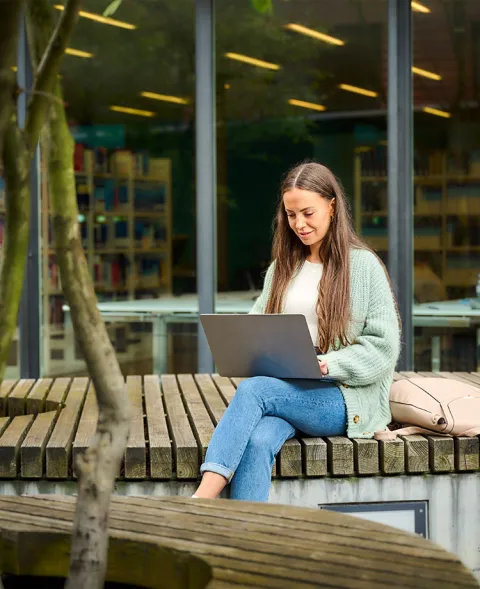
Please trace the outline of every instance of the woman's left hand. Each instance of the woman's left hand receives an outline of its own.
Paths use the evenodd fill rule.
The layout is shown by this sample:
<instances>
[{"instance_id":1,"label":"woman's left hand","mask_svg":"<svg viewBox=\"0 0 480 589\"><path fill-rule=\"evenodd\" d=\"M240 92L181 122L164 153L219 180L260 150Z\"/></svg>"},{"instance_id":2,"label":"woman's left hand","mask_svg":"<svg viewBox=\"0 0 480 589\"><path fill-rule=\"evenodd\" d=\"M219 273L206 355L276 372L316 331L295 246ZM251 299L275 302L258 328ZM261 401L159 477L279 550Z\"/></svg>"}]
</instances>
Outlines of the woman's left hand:
<instances>
[{"instance_id":1,"label":"woman's left hand","mask_svg":"<svg viewBox=\"0 0 480 589\"><path fill-rule=\"evenodd\" d=\"M328 369L327 362L323 360L321 361L319 361L319 363L322 375L324 375L324 376L328 374Z\"/></svg>"}]
</instances>

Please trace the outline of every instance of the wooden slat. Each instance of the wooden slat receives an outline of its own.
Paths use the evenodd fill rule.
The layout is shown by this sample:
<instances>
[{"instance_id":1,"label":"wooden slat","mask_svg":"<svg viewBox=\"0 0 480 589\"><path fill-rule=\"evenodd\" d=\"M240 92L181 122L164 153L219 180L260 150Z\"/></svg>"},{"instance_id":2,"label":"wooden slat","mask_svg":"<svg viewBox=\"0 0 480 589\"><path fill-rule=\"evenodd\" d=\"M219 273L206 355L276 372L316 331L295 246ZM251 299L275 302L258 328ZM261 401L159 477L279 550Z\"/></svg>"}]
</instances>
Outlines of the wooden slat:
<instances>
[{"instance_id":1,"label":"wooden slat","mask_svg":"<svg viewBox=\"0 0 480 589\"><path fill-rule=\"evenodd\" d=\"M444 378L452 379L466 384L472 385L472 383L469 379L459 375L459 373L445 372L439 372L438 374Z\"/></svg>"},{"instance_id":2,"label":"wooden slat","mask_svg":"<svg viewBox=\"0 0 480 589\"><path fill-rule=\"evenodd\" d=\"M405 464L404 443L402 439L398 438L395 440L381 440L379 443L380 467L381 472L385 474L396 474L405 472Z\"/></svg>"},{"instance_id":3,"label":"wooden slat","mask_svg":"<svg viewBox=\"0 0 480 589\"><path fill-rule=\"evenodd\" d=\"M7 428L11 420L12 419L6 416L4 417L0 417L0 435L1 437Z\"/></svg>"},{"instance_id":4,"label":"wooden slat","mask_svg":"<svg viewBox=\"0 0 480 589\"><path fill-rule=\"evenodd\" d=\"M24 415L13 418L4 433L0 438L0 478L16 478L18 474L19 458L19 453L20 447L34 419L34 415Z\"/></svg>"},{"instance_id":5,"label":"wooden slat","mask_svg":"<svg viewBox=\"0 0 480 589\"><path fill-rule=\"evenodd\" d=\"M231 380L235 386L236 387L238 387L240 383L247 379L244 377L233 377L229 380Z\"/></svg>"},{"instance_id":6,"label":"wooden slat","mask_svg":"<svg viewBox=\"0 0 480 589\"><path fill-rule=\"evenodd\" d=\"M184 398L187 412L190 417L193 430L201 451L201 460L204 461L207 448L214 430L214 425L196 385L191 375L178 375L178 380L183 398Z\"/></svg>"},{"instance_id":7,"label":"wooden slat","mask_svg":"<svg viewBox=\"0 0 480 589\"><path fill-rule=\"evenodd\" d=\"M141 376L127 376L127 391L130 399L132 410L132 415L129 438L125 452L125 479L142 479L146 478L147 471L146 466L146 447L144 421L143 401L142 394L142 380Z\"/></svg>"},{"instance_id":8,"label":"wooden slat","mask_svg":"<svg viewBox=\"0 0 480 589\"><path fill-rule=\"evenodd\" d=\"M433 472L450 472L454 470L454 443L453 438L429 435L428 440L430 452L430 467Z\"/></svg>"},{"instance_id":9,"label":"wooden slat","mask_svg":"<svg viewBox=\"0 0 480 589\"><path fill-rule=\"evenodd\" d=\"M60 478L67 478L71 473L71 465L70 461L73 441L77 427L88 384L88 378L74 378L66 398L65 406L61 411L46 449L46 472L47 478L57 479ZM59 380L65 379L58 379L55 383L47 399L46 407L48 408L52 393L58 394L59 397L68 385L62 383L54 390Z\"/></svg>"},{"instance_id":10,"label":"wooden slat","mask_svg":"<svg viewBox=\"0 0 480 589\"><path fill-rule=\"evenodd\" d=\"M478 437L454 437L455 466L455 470L460 471L469 471L478 470L480 467L480 456L479 451L480 445Z\"/></svg>"},{"instance_id":11,"label":"wooden slat","mask_svg":"<svg viewBox=\"0 0 480 589\"><path fill-rule=\"evenodd\" d=\"M411 371L402 371L399 373L401 377L409 379L410 378L417 378L418 376L419 375L415 372Z\"/></svg>"},{"instance_id":12,"label":"wooden slat","mask_svg":"<svg viewBox=\"0 0 480 589\"><path fill-rule=\"evenodd\" d=\"M95 434L98 418L98 407L94 385L91 381L88 388L87 394L73 443L72 450L72 464L74 477L75 473L77 459L79 455L85 452L92 442Z\"/></svg>"},{"instance_id":13,"label":"wooden slat","mask_svg":"<svg viewBox=\"0 0 480 589\"><path fill-rule=\"evenodd\" d=\"M213 374L212 378L220 392L220 393L224 400L227 405L231 402L235 394L235 387L229 379L225 377L222 377L217 374Z\"/></svg>"},{"instance_id":14,"label":"wooden slat","mask_svg":"<svg viewBox=\"0 0 480 589\"><path fill-rule=\"evenodd\" d=\"M185 411L176 379L174 375L161 375L161 382L167 414L167 422L169 424L173 439L173 445L177 479L188 479L197 478L199 470L199 452L196 440L191 428L187 415Z\"/></svg>"},{"instance_id":15,"label":"wooden slat","mask_svg":"<svg viewBox=\"0 0 480 589\"><path fill-rule=\"evenodd\" d=\"M400 373L396 372L394 372L393 379L394 382L401 380L404 380L404 378Z\"/></svg>"},{"instance_id":16,"label":"wooden slat","mask_svg":"<svg viewBox=\"0 0 480 589\"><path fill-rule=\"evenodd\" d=\"M418 372L417 375L424 378L426 377L429 378L443 378L440 373L434 372Z\"/></svg>"},{"instance_id":17,"label":"wooden slat","mask_svg":"<svg viewBox=\"0 0 480 589\"><path fill-rule=\"evenodd\" d=\"M479 373L457 372L452 373L463 378L475 386L480 388L480 375Z\"/></svg>"},{"instance_id":18,"label":"wooden slat","mask_svg":"<svg viewBox=\"0 0 480 589\"><path fill-rule=\"evenodd\" d=\"M408 435L406 436L402 436L405 446L405 451L406 471L409 473L414 473L429 472L429 446L427 438L420 435Z\"/></svg>"},{"instance_id":19,"label":"wooden slat","mask_svg":"<svg viewBox=\"0 0 480 589\"><path fill-rule=\"evenodd\" d=\"M326 438L328 453L329 474L340 476L342 475L347 476L354 474L353 442L345 437L336 436Z\"/></svg>"},{"instance_id":20,"label":"wooden slat","mask_svg":"<svg viewBox=\"0 0 480 589\"><path fill-rule=\"evenodd\" d=\"M25 414L26 404L26 398L36 381L32 379L21 379L10 394L8 398L8 406L7 411L9 417L13 417L23 415Z\"/></svg>"},{"instance_id":21,"label":"wooden slat","mask_svg":"<svg viewBox=\"0 0 480 589\"><path fill-rule=\"evenodd\" d=\"M63 406L70 386L72 381L70 378L57 378L54 382L47 396L45 403L45 411L53 411Z\"/></svg>"},{"instance_id":22,"label":"wooden slat","mask_svg":"<svg viewBox=\"0 0 480 589\"><path fill-rule=\"evenodd\" d=\"M172 448L161 393L158 376L156 375L146 375L144 378L144 389L147 427L149 444L149 456L150 478L155 479L168 479L172 478Z\"/></svg>"},{"instance_id":23,"label":"wooden slat","mask_svg":"<svg viewBox=\"0 0 480 589\"><path fill-rule=\"evenodd\" d=\"M286 441L282 447L279 454L279 473L281 477L298 477L302 475L302 448L300 443L298 440L293 438Z\"/></svg>"},{"instance_id":24,"label":"wooden slat","mask_svg":"<svg viewBox=\"0 0 480 589\"><path fill-rule=\"evenodd\" d=\"M42 478L44 469L46 444L52 432L58 415L58 410L45 413L38 413L20 448L20 470L22 478Z\"/></svg>"},{"instance_id":25,"label":"wooden slat","mask_svg":"<svg viewBox=\"0 0 480 589\"><path fill-rule=\"evenodd\" d=\"M371 439L353 439L355 471L357 475L378 474L379 472L379 454L378 441Z\"/></svg>"},{"instance_id":26,"label":"wooden slat","mask_svg":"<svg viewBox=\"0 0 480 589\"><path fill-rule=\"evenodd\" d=\"M0 388L0 417L7 416L7 411L8 397L11 392L14 388L17 382L18 381L10 379L6 379L1 382Z\"/></svg>"},{"instance_id":27,"label":"wooden slat","mask_svg":"<svg viewBox=\"0 0 480 589\"><path fill-rule=\"evenodd\" d=\"M208 412L214 424L217 425L226 410L225 402L221 396L210 375L206 374L196 374L195 379L196 383L200 390L201 395Z\"/></svg>"},{"instance_id":28,"label":"wooden slat","mask_svg":"<svg viewBox=\"0 0 480 589\"><path fill-rule=\"evenodd\" d=\"M46 378L37 380L34 387L33 387L26 400L26 412L29 414L37 414L44 411L45 404L45 400L52 385L54 381L50 378Z\"/></svg>"},{"instance_id":29,"label":"wooden slat","mask_svg":"<svg viewBox=\"0 0 480 589\"><path fill-rule=\"evenodd\" d=\"M322 438L316 437L308 438L310 437L301 437L300 440L303 446L305 476L324 476L328 474L327 461L327 444Z\"/></svg>"}]
</instances>

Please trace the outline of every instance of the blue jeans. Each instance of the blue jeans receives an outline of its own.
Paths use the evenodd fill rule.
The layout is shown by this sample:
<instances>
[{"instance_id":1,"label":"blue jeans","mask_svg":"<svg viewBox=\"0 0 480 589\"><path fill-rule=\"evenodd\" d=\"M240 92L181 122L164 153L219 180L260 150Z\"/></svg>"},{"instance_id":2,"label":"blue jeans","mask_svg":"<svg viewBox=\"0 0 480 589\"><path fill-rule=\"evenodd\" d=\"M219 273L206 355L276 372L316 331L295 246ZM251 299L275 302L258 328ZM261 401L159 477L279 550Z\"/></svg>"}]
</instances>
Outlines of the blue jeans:
<instances>
[{"instance_id":1,"label":"blue jeans","mask_svg":"<svg viewBox=\"0 0 480 589\"><path fill-rule=\"evenodd\" d=\"M286 440L301 432L310 436L328 436L345 435L347 428L346 406L340 389L331 383L314 380L281 380L269 377L254 377L241 382L232 401L217 426L211 439L204 462L200 469L201 474L208 471L222 475L231 483L230 498L253 501L268 501L272 469L275 457Z\"/></svg>"}]
</instances>

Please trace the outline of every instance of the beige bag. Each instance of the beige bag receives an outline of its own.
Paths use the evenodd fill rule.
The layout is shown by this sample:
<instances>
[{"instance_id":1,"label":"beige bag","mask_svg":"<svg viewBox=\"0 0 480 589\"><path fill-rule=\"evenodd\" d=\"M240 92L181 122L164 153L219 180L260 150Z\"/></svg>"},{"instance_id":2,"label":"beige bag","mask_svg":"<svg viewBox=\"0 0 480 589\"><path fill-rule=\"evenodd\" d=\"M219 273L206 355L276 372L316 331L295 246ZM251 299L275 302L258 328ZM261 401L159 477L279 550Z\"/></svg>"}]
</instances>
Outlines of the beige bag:
<instances>
[{"instance_id":1,"label":"beige bag","mask_svg":"<svg viewBox=\"0 0 480 589\"><path fill-rule=\"evenodd\" d=\"M388 440L395 439L398 435L423 434L462 436L472 437L480 433L480 390L472 385L451 379L437 378L411 378L413 379L396 381L390 388L390 406L393 420L406 426L394 431L388 430L375 432L375 440Z\"/></svg>"}]
</instances>

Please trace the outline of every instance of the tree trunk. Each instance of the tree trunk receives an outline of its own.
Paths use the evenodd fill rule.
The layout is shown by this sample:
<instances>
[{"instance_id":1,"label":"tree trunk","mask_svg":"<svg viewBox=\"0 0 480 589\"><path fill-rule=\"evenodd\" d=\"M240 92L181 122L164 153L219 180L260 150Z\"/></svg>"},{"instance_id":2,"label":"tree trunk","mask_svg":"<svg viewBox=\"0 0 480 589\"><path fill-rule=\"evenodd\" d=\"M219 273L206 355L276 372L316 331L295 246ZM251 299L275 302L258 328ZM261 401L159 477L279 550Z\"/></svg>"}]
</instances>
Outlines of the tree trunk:
<instances>
[{"instance_id":1,"label":"tree trunk","mask_svg":"<svg viewBox=\"0 0 480 589\"><path fill-rule=\"evenodd\" d=\"M28 180L28 169L24 175L25 167L16 149L20 144L19 138L16 132L16 76L12 68L16 61L19 27L22 4L21 0L8 0L2 4L0 23L0 155L6 175L6 219L4 245L0 250L0 384L4 377L13 336L16 328L18 312L25 270L28 242L28 209L29 203Z\"/></svg>"},{"instance_id":2,"label":"tree trunk","mask_svg":"<svg viewBox=\"0 0 480 589\"><path fill-rule=\"evenodd\" d=\"M74 144L68 125L59 82L54 93L59 100L53 102L49 131L50 152L49 157L49 194L52 213L56 254L65 297L69 305L74 330L95 387L99 410L99 417L95 438L91 446L77 462L78 495L73 534L69 577L66 585L67 589L99 589L103 587L106 568L108 544L108 509L115 480L119 473L128 437L130 422L130 405L124 380L104 323L98 311L96 295L81 242L78 223L78 212L73 164ZM36 56L42 54L51 29L51 8L48 0L35 0L29 14L29 32L33 33Z\"/></svg>"}]
</instances>

